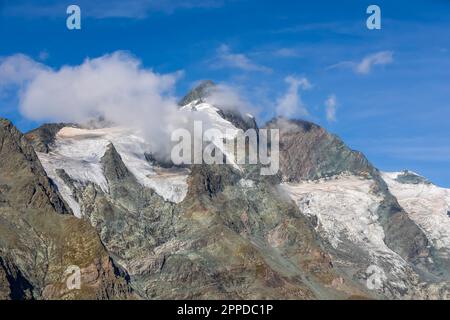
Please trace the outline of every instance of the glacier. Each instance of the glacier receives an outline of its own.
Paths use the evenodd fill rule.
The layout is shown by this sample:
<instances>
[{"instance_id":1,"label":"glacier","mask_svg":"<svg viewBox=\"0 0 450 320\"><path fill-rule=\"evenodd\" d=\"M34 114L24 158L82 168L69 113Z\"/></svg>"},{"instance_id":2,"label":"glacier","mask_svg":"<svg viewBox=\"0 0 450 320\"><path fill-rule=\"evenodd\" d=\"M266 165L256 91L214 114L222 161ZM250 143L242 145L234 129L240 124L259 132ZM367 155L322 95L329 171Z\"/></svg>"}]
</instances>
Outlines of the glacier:
<instances>
[{"instance_id":1,"label":"glacier","mask_svg":"<svg viewBox=\"0 0 450 320\"><path fill-rule=\"evenodd\" d=\"M316 229L335 249L346 250L340 247L344 243L350 243L368 253L369 260L367 264L390 266L386 270L393 278L392 284L401 289L405 286L404 280L411 272L407 262L397 253L387 246L385 242L385 234L377 214L377 210L383 199L379 194L372 192L375 182L376 181L348 173L344 173L337 176L310 181L304 181L297 183L283 183L278 187L293 200L304 215L317 218L317 225Z\"/></svg>"},{"instance_id":2,"label":"glacier","mask_svg":"<svg viewBox=\"0 0 450 320\"><path fill-rule=\"evenodd\" d=\"M57 173L57 169L63 169L72 180L81 185L92 183L99 187L103 192L107 193L109 189L107 180L104 175L101 160L109 144L113 144L128 169L142 185L152 189L167 201L178 203L182 201L186 195L188 189L187 180L190 170L181 168L167 169L156 167L149 163L145 157L145 153L149 151L149 146L138 132L122 127L117 127L97 129L85 129L69 127L64 127L58 133L49 153L37 153L48 175L55 183L64 199L77 217L81 217L80 206L76 201L69 187Z\"/></svg>"},{"instance_id":3,"label":"glacier","mask_svg":"<svg viewBox=\"0 0 450 320\"><path fill-rule=\"evenodd\" d=\"M188 189L187 179L190 171L184 168L174 168L168 169L157 167L149 163L145 157L146 153L151 151L150 146L139 131L123 127L112 127L97 129L92 129L68 127L64 127L57 134L54 142L49 153L37 152L38 156L48 175L55 183L64 199L77 217L82 217L82 212L70 188L58 174L58 170L63 169L70 178L80 185L92 183L99 187L104 193L108 193L109 189L107 180L103 173L101 160L105 153L109 144L113 144L128 169L136 178L138 182L144 186L152 189L167 201L179 204L186 196ZM230 122L222 118L218 113L219 109L209 104L198 101L194 101L182 107L179 111L198 111L205 126L204 130L211 129L217 129L223 134L222 138L225 142L223 146L216 145L226 157L229 164L238 171L242 170L236 163L234 153L234 144L226 143L235 139L239 130Z\"/></svg>"},{"instance_id":4,"label":"glacier","mask_svg":"<svg viewBox=\"0 0 450 320\"><path fill-rule=\"evenodd\" d=\"M424 181L406 183L405 181L400 181L399 178L406 173L424 179L414 172L406 171L404 172L385 172L381 175L388 185L390 191L397 199L399 203L404 209L412 220L421 228L431 242L439 249L445 249L447 252L450 247L450 219L449 215L450 209L450 189L441 188L431 183Z\"/></svg>"}]
</instances>

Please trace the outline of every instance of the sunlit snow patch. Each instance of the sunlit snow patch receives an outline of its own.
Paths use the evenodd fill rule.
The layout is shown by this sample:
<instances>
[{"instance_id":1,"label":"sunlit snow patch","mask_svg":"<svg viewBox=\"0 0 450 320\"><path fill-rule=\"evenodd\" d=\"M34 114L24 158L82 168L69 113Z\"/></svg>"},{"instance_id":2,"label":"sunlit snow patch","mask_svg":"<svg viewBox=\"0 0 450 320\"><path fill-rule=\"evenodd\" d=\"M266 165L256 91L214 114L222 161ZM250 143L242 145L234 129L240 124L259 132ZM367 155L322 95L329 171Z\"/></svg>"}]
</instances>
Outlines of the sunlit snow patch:
<instances>
[{"instance_id":1,"label":"sunlit snow patch","mask_svg":"<svg viewBox=\"0 0 450 320\"><path fill-rule=\"evenodd\" d=\"M343 174L330 179L325 179L295 183L284 183L280 187L297 205L303 214L316 217L318 222L317 230L328 240L333 247L339 249L342 242L350 243L365 251L369 254L372 263L376 264L380 261L388 262L392 267L390 272L401 278L407 267L406 261L388 247L384 241L385 237L384 229L378 221L377 210L382 200L381 196L371 192L374 181L356 176ZM397 285L402 286L401 282Z\"/></svg>"},{"instance_id":2,"label":"sunlit snow patch","mask_svg":"<svg viewBox=\"0 0 450 320\"><path fill-rule=\"evenodd\" d=\"M186 111L199 112L205 117L203 122L203 131L210 129L215 129L219 130L222 134L222 138L225 142L224 146L223 148L216 144L215 143L216 147L220 149L227 159L227 160L232 167L240 171L243 171L240 167L236 162L234 151L234 140L238 135L239 130L229 121L223 118L219 113L219 109L210 104L201 102L196 100L180 108L180 110Z\"/></svg>"},{"instance_id":3,"label":"sunlit snow patch","mask_svg":"<svg viewBox=\"0 0 450 320\"><path fill-rule=\"evenodd\" d=\"M439 249L443 249L450 248L450 218L448 214L450 210L450 189L441 188L428 182L419 180L410 182L402 180L401 177L406 175L421 177L415 173L407 171L407 172L382 173L382 176L388 185L390 191L397 199L399 203L405 210L409 216L424 232L432 243Z\"/></svg>"}]
</instances>

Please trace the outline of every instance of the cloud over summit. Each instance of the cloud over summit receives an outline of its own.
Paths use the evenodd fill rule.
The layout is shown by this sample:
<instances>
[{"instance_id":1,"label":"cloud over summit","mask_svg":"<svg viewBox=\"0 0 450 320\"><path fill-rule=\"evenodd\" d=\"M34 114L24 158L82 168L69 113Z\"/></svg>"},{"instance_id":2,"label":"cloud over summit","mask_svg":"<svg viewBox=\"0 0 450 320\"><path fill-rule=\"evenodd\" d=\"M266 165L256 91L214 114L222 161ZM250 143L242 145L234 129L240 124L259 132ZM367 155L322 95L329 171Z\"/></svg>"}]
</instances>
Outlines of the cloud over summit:
<instances>
[{"instance_id":1,"label":"cloud over summit","mask_svg":"<svg viewBox=\"0 0 450 320\"><path fill-rule=\"evenodd\" d=\"M307 78L298 78L293 76L289 76L285 78L285 82L288 84L288 88L286 94L278 98L276 107L276 111L277 115L286 117L290 117L295 115L304 116L308 116L309 113L301 98L300 90L307 90L311 88L311 85Z\"/></svg>"},{"instance_id":2,"label":"cloud over summit","mask_svg":"<svg viewBox=\"0 0 450 320\"><path fill-rule=\"evenodd\" d=\"M119 125L139 129L149 140L155 150L162 150L170 139L170 133L173 128L181 126L186 122L183 113L178 112L177 100L173 93L176 82L182 72L167 74L158 74L149 69L144 68L137 58L125 52L116 52L93 59L86 59L82 64L74 66L64 66L56 70L41 64L24 55L15 55L2 59L0 65L0 84L19 87L19 110L23 116L31 120L42 121L83 123L93 118L101 117Z\"/></svg>"}]
</instances>

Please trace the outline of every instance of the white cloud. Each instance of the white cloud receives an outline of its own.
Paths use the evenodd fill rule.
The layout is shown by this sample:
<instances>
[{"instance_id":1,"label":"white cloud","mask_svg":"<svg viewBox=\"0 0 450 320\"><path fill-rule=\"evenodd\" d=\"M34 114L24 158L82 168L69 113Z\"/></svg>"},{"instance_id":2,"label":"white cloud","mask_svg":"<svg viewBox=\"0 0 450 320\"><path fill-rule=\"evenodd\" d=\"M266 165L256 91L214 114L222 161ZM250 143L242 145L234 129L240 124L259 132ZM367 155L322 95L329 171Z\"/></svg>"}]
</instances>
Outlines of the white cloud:
<instances>
[{"instance_id":1,"label":"white cloud","mask_svg":"<svg viewBox=\"0 0 450 320\"><path fill-rule=\"evenodd\" d=\"M393 62L393 53L390 51L383 51L381 52L375 53L367 56L356 66L355 71L358 73L363 74L369 74L373 66L378 65L384 65L389 64Z\"/></svg>"},{"instance_id":2,"label":"white cloud","mask_svg":"<svg viewBox=\"0 0 450 320\"><path fill-rule=\"evenodd\" d=\"M242 113L249 113L254 115L257 111L255 107L246 99L244 95L240 93L237 89L231 86L224 84L219 84L212 88L210 93L205 99L206 102L219 107L222 109L238 110Z\"/></svg>"},{"instance_id":3,"label":"white cloud","mask_svg":"<svg viewBox=\"0 0 450 320\"><path fill-rule=\"evenodd\" d=\"M299 50L291 48L280 48L274 52L275 56L286 58L290 58L299 57L300 55L300 54Z\"/></svg>"},{"instance_id":4,"label":"white cloud","mask_svg":"<svg viewBox=\"0 0 450 320\"><path fill-rule=\"evenodd\" d=\"M277 100L276 111L278 116L290 117L295 115L302 116L306 116L309 114L306 107L303 103L301 99L300 92L299 94L300 89L307 90L311 88L311 84L309 83L308 79L304 78L297 78L293 76L289 76L285 78L285 81L288 85L288 89L285 95L281 97Z\"/></svg>"},{"instance_id":5,"label":"white cloud","mask_svg":"<svg viewBox=\"0 0 450 320\"><path fill-rule=\"evenodd\" d=\"M176 80L176 75L159 75L142 67L137 59L130 55L123 52L117 52L113 54L94 59L86 59L80 66L65 66L58 70L42 69L37 73L21 95L21 112L30 119L37 120L47 119L63 121L71 121L80 122L94 116L104 116L108 113L108 118L119 123L124 116L134 118L133 113L147 110L156 112L155 105L159 108L173 107L175 99L165 95L172 90Z\"/></svg>"},{"instance_id":6,"label":"white cloud","mask_svg":"<svg viewBox=\"0 0 450 320\"><path fill-rule=\"evenodd\" d=\"M328 97L329 98L325 101L326 113L326 117L329 122L334 122L337 120L336 119L337 99L335 95L332 95Z\"/></svg>"},{"instance_id":7,"label":"white cloud","mask_svg":"<svg viewBox=\"0 0 450 320\"><path fill-rule=\"evenodd\" d=\"M178 98L174 96L175 85L182 72L167 74L157 74L150 69L144 68L137 58L125 52L116 52L93 59L87 59L79 65L71 66L67 65L55 70L38 62L25 55L14 55L0 60L0 87L15 85L19 98L19 111L26 119L38 121L81 123L82 124L99 117L119 125L139 130L147 140L151 147L149 151L162 158L167 158L170 154L172 144L170 140L171 133L176 129L183 128L190 130L194 119L203 121L205 127L210 126L208 118L201 112L182 112L177 105ZM207 98L208 102L219 106L224 109L235 108L242 112L254 113L256 109L233 86L218 84Z\"/></svg>"},{"instance_id":8,"label":"white cloud","mask_svg":"<svg viewBox=\"0 0 450 320\"><path fill-rule=\"evenodd\" d=\"M350 68L356 73L360 74L365 75L369 74L372 70L374 66L379 65L385 65L390 64L394 61L393 56L393 51L379 51L381 52L374 53L366 56L360 61L344 61L328 67L328 69L345 68Z\"/></svg>"},{"instance_id":9,"label":"white cloud","mask_svg":"<svg viewBox=\"0 0 450 320\"><path fill-rule=\"evenodd\" d=\"M14 55L0 58L0 93L12 87L21 87L28 81L34 78L40 73L48 69L46 66L35 61L29 57L25 55L21 54L16 54Z\"/></svg>"},{"instance_id":10,"label":"white cloud","mask_svg":"<svg viewBox=\"0 0 450 320\"><path fill-rule=\"evenodd\" d=\"M3 59L0 69L0 83L12 83L21 85L19 96L19 109L22 115L30 120L83 123L97 117L102 117L111 122L140 130L151 145L153 152L168 154L170 145L170 134L173 129L181 127L187 122L186 115L178 110L177 100L173 93L175 84L181 73L161 75L143 67L138 59L131 55L123 52L117 52L94 59L86 59L82 64L74 66L64 66L57 70L42 65L23 55L16 55Z\"/></svg>"},{"instance_id":11,"label":"white cloud","mask_svg":"<svg viewBox=\"0 0 450 320\"><path fill-rule=\"evenodd\" d=\"M258 64L254 62L244 54L238 53L233 53L228 46L223 44L219 48L217 51L217 59L213 62L212 67L226 67L240 69L246 71L251 71L271 73L269 72L273 71L269 68Z\"/></svg>"}]
</instances>

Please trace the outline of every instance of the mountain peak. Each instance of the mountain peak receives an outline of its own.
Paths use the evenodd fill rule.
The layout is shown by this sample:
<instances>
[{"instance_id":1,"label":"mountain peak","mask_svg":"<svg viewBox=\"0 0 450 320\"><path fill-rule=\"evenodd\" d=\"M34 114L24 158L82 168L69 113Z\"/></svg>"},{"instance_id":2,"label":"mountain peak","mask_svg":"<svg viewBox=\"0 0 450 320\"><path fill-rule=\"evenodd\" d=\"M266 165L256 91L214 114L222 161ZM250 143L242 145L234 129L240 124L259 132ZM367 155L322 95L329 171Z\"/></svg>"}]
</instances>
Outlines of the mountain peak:
<instances>
[{"instance_id":1,"label":"mountain peak","mask_svg":"<svg viewBox=\"0 0 450 320\"><path fill-rule=\"evenodd\" d=\"M290 182L297 182L310 179L314 180L324 177L338 175L345 172L350 172L359 175L364 175L373 173L374 169L362 153L352 150L339 138L318 125L304 120L292 120L279 117L268 122L264 127L268 129L280 129L280 169L284 179Z\"/></svg>"},{"instance_id":2,"label":"mountain peak","mask_svg":"<svg viewBox=\"0 0 450 320\"><path fill-rule=\"evenodd\" d=\"M211 92L209 91L217 85L211 80L205 80L200 82L197 86L190 90L188 94L182 98L180 102L179 103L180 107L188 104L196 100L201 100L207 96Z\"/></svg>"},{"instance_id":3,"label":"mountain peak","mask_svg":"<svg viewBox=\"0 0 450 320\"><path fill-rule=\"evenodd\" d=\"M0 125L1 127L5 127L11 125L11 123L8 119L2 118L0 116Z\"/></svg>"},{"instance_id":4,"label":"mountain peak","mask_svg":"<svg viewBox=\"0 0 450 320\"><path fill-rule=\"evenodd\" d=\"M59 123L47 123L49 124L44 124L37 128L32 130L25 134L25 136L28 141L33 147L37 152L48 153L50 149L49 147L55 140L56 135L62 128L67 127L75 127L75 124Z\"/></svg>"},{"instance_id":5,"label":"mountain peak","mask_svg":"<svg viewBox=\"0 0 450 320\"><path fill-rule=\"evenodd\" d=\"M425 184L429 185L432 183L424 177L414 172L407 170L403 171L397 175L396 181L405 184Z\"/></svg>"},{"instance_id":6,"label":"mountain peak","mask_svg":"<svg viewBox=\"0 0 450 320\"><path fill-rule=\"evenodd\" d=\"M230 122L237 128L245 130L258 128L255 118L251 115L247 114L242 114L238 107L240 106L226 106L218 104L214 104L213 106L216 112L225 120ZM202 103L206 103L206 99L213 91L217 89L216 85L213 81L209 80L204 80L191 90L179 103L180 106L186 106L194 102L196 106ZM196 108L192 108L192 110L196 110Z\"/></svg>"},{"instance_id":7,"label":"mountain peak","mask_svg":"<svg viewBox=\"0 0 450 320\"><path fill-rule=\"evenodd\" d=\"M67 213L67 208L59 196L56 188L48 178L32 146L18 129L8 120L4 119L0 119L0 180L2 184L0 188L1 197L12 207L17 210L22 209L37 209L54 210L60 213Z\"/></svg>"},{"instance_id":8,"label":"mountain peak","mask_svg":"<svg viewBox=\"0 0 450 320\"><path fill-rule=\"evenodd\" d=\"M280 116L274 118L267 122L265 126L269 128L276 128L280 129L283 133L289 131L297 132L299 131L304 132L308 132L313 130L326 131L322 127L312 122L300 119L290 119Z\"/></svg>"}]
</instances>

